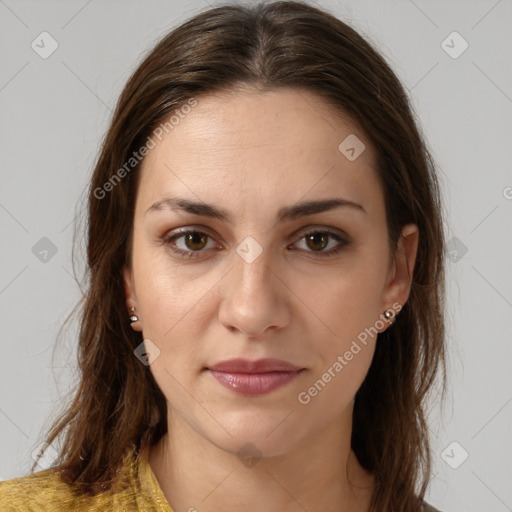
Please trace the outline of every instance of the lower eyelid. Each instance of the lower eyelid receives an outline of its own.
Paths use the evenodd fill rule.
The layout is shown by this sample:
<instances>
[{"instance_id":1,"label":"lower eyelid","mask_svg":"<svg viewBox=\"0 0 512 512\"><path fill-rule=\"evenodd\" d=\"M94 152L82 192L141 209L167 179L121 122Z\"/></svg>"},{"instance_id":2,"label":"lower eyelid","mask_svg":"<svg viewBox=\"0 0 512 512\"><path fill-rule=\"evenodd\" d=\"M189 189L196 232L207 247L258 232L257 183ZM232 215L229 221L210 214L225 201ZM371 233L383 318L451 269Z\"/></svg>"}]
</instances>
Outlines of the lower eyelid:
<instances>
[{"instance_id":1,"label":"lower eyelid","mask_svg":"<svg viewBox=\"0 0 512 512\"><path fill-rule=\"evenodd\" d=\"M335 240L337 244L327 250L316 251L310 250L301 249L308 257L312 255L319 258L326 257L335 256L341 252L344 248L350 245L350 242L344 239L335 233L321 232L327 235L331 238ZM298 240L301 241L307 236L312 233L307 233Z\"/></svg>"}]
</instances>

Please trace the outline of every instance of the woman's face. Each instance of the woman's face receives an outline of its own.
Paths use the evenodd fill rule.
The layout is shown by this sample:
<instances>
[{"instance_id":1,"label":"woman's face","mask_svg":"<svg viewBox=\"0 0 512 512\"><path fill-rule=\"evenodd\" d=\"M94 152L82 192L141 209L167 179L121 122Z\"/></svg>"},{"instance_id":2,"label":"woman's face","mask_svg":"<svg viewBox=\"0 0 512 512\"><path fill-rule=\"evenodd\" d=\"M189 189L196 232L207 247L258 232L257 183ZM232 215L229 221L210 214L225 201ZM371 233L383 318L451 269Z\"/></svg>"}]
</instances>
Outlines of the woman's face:
<instances>
[{"instance_id":1,"label":"woman's face","mask_svg":"<svg viewBox=\"0 0 512 512\"><path fill-rule=\"evenodd\" d=\"M383 191L376 175L376 155L369 140L350 118L335 114L323 101L311 93L289 89L263 93L250 90L200 97L197 104L165 133L143 160L135 210L131 267L124 272L128 306L135 306L144 338L161 351L149 367L167 400L171 418L223 449L235 452L249 442L266 456L282 454L322 433L328 427L350 425L353 399L369 368L376 344L376 330L383 331L390 325L381 316L387 310L398 311L408 298L410 282L406 267L413 268L417 241L415 226L407 226L405 242L394 261L389 248ZM251 361L274 357L302 370L270 373L271 368L226 368L220 372L211 371L214 365L237 357Z\"/></svg>"}]
</instances>

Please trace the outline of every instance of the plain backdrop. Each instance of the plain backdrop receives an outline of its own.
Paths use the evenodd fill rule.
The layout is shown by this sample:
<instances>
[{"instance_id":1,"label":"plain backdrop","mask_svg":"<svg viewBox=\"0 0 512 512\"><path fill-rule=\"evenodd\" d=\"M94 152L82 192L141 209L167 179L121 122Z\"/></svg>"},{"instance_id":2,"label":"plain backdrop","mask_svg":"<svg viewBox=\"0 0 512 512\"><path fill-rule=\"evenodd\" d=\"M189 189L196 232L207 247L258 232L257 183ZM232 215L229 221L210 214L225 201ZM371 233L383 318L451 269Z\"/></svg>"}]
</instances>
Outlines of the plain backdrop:
<instances>
[{"instance_id":1,"label":"plain backdrop","mask_svg":"<svg viewBox=\"0 0 512 512\"><path fill-rule=\"evenodd\" d=\"M407 88L438 166L446 204L448 284L448 335L449 393L443 410L433 402L430 423L434 452L435 474L427 496L430 502L445 512L503 512L512 510L512 233L512 121L512 0L435 1L431 0L343 1L320 0L316 3L348 22L379 47ZM52 354L59 328L80 297L80 289L74 277L71 256L74 221L103 136L124 83L147 50L168 31L192 15L215 4L205 0L87 1L0 0L0 177L0 221L1 225L0 306L3 356L0 361L0 480L25 475L55 407L75 378L76 324L66 331L52 361Z\"/></svg>"}]
</instances>

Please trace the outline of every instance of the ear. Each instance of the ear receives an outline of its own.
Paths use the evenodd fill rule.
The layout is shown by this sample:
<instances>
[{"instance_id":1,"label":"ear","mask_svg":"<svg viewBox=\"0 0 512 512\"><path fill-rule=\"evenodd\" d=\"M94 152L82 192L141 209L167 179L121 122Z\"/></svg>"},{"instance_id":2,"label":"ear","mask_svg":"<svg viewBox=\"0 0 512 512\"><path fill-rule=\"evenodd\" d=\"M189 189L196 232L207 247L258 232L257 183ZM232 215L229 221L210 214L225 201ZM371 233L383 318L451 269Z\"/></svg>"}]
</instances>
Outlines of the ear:
<instances>
[{"instance_id":1,"label":"ear","mask_svg":"<svg viewBox=\"0 0 512 512\"><path fill-rule=\"evenodd\" d=\"M137 303L134 284L133 277L133 272L129 266L125 265L123 268L123 276L125 293L126 303L128 308L135 307L136 303Z\"/></svg>"},{"instance_id":2,"label":"ear","mask_svg":"<svg viewBox=\"0 0 512 512\"><path fill-rule=\"evenodd\" d=\"M395 254L395 260L390 270L389 278L384 291L383 302L383 310L390 309L394 303L399 303L402 307L407 301L409 296L412 283L414 267L415 266L419 237L419 231L416 224L407 224L402 228L402 232L398 242Z\"/></svg>"}]
</instances>

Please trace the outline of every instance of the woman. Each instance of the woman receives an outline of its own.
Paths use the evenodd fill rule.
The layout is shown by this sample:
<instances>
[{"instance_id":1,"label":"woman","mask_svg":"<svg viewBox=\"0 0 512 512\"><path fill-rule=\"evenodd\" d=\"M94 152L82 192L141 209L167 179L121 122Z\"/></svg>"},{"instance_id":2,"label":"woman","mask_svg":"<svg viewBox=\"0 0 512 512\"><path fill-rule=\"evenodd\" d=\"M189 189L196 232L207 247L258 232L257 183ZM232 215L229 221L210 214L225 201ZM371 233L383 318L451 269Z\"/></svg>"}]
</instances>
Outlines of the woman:
<instances>
[{"instance_id":1,"label":"woman","mask_svg":"<svg viewBox=\"0 0 512 512\"><path fill-rule=\"evenodd\" d=\"M83 306L79 344L80 382L72 402L52 428L46 442L64 438L55 467L0 484L0 510L205 511L433 511L423 500L430 474L430 455L424 403L437 375L444 376L444 270L441 204L435 168L419 132L402 86L381 56L349 26L317 8L298 2L278 2L247 6L224 5L199 14L170 33L148 55L124 87L90 184L88 239L89 284Z\"/></svg>"}]
</instances>

